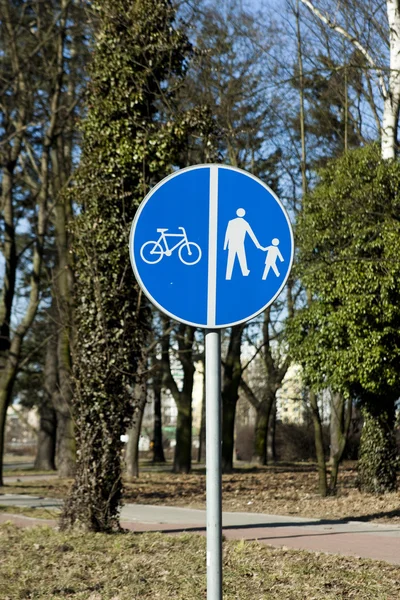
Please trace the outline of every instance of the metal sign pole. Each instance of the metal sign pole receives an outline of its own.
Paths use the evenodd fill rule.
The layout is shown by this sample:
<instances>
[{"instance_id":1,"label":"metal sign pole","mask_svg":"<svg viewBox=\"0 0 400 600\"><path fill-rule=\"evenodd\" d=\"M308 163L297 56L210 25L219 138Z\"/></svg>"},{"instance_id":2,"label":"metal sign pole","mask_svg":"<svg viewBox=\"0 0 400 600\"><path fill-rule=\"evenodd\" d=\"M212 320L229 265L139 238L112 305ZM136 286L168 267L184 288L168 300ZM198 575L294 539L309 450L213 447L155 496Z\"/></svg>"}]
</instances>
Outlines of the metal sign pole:
<instances>
[{"instance_id":1,"label":"metal sign pole","mask_svg":"<svg viewBox=\"0 0 400 600\"><path fill-rule=\"evenodd\" d=\"M219 330L206 330L205 334L206 380L206 487L207 509L207 600L222 600L222 490L221 467L221 338Z\"/></svg>"}]
</instances>

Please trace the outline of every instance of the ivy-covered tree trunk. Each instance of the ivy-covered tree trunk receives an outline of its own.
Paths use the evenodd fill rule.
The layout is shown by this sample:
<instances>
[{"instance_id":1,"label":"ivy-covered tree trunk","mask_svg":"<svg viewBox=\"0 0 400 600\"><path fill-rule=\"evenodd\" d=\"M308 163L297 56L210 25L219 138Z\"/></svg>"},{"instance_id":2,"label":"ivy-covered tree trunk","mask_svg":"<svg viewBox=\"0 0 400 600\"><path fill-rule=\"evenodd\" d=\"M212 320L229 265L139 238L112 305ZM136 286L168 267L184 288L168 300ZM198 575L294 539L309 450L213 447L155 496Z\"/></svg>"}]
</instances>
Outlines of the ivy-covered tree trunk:
<instances>
[{"instance_id":1,"label":"ivy-covered tree trunk","mask_svg":"<svg viewBox=\"0 0 400 600\"><path fill-rule=\"evenodd\" d=\"M64 402L59 391L53 404L56 406L57 427L56 438L56 464L59 477L72 477L75 471L76 465L75 458L76 444L73 417L72 414L72 407Z\"/></svg>"},{"instance_id":2,"label":"ivy-covered tree trunk","mask_svg":"<svg viewBox=\"0 0 400 600\"><path fill-rule=\"evenodd\" d=\"M160 112L163 100L168 96L168 105L173 104L173 89L168 89L169 82L181 78L186 53L189 47L186 38L173 27L174 11L167 0L102 0L94 3L99 28L90 76L88 114L84 128L83 158L73 194L82 207L73 229L75 260L75 334L73 352L74 395L73 404L77 446L77 463L75 480L64 506L61 522L62 527L80 526L91 531L110 531L119 529L119 513L122 495L121 437L129 426L136 407L132 392L138 366L144 354L149 323L148 311L130 269L128 241L131 223L137 207L150 185L170 171L179 143L173 118L166 120Z\"/></svg>"},{"instance_id":3,"label":"ivy-covered tree trunk","mask_svg":"<svg viewBox=\"0 0 400 600\"><path fill-rule=\"evenodd\" d=\"M391 406L386 406L384 410L379 410L375 404L367 404L362 410L364 421L360 442L359 461L358 465L360 486L363 491L379 494L396 490L396 471L398 464L398 460L394 429L395 416L394 411L394 402Z\"/></svg>"}]
</instances>

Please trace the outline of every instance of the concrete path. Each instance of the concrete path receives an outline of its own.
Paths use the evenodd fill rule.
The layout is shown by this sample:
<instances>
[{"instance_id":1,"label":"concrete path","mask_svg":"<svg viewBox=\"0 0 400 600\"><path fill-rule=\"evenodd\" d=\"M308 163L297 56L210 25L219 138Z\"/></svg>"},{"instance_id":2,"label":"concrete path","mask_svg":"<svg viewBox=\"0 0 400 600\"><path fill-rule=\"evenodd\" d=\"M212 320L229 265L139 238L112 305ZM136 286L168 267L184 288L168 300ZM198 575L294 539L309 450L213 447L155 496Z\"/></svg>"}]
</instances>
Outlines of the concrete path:
<instances>
[{"instance_id":1,"label":"concrete path","mask_svg":"<svg viewBox=\"0 0 400 600\"><path fill-rule=\"evenodd\" d=\"M400 526L351 521L323 520L253 513L223 512L223 532L226 538L231 539L257 540L268 545L354 556L385 561L394 564L400 565ZM194 532L205 534L206 514L204 510L148 505L128 504L123 507L121 514L122 526L135 532L156 531L169 533ZM27 506L51 509L59 509L62 504L61 500L22 495L2 494L0 498L0 504L10 506ZM12 520L23 526L28 526L39 522L29 517L13 516ZM10 515L0 514L0 522L10 519ZM50 519L45 522L51 526L57 523Z\"/></svg>"}]
</instances>

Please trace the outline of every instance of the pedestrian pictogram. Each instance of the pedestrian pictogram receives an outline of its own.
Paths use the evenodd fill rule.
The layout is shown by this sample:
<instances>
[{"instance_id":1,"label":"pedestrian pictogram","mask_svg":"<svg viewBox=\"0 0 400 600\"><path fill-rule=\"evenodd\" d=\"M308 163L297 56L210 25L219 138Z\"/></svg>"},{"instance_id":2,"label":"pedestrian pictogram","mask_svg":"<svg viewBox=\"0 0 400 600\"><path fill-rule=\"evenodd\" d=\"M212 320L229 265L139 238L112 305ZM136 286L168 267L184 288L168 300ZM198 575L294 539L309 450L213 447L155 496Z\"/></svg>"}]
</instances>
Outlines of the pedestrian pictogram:
<instances>
[{"instance_id":1,"label":"pedestrian pictogram","mask_svg":"<svg viewBox=\"0 0 400 600\"><path fill-rule=\"evenodd\" d=\"M243 276L247 276L251 273L247 266L245 243L246 234L247 233L257 248L262 249L262 248L249 224L244 218L246 212L243 208L239 208L236 212L237 218L229 221L228 224L225 237L224 250L228 249L228 254L226 276L227 281L232 279L232 273L236 257L238 259L241 271Z\"/></svg>"},{"instance_id":2,"label":"pedestrian pictogram","mask_svg":"<svg viewBox=\"0 0 400 600\"><path fill-rule=\"evenodd\" d=\"M279 257L280 262L284 262L284 259L278 247L279 243L279 238L274 238L271 245L264 249L267 253L265 260L265 267L264 272L262 278L264 280L267 278L269 271L272 267L273 272L275 273L276 277L280 277L280 273L277 267L276 262Z\"/></svg>"},{"instance_id":3,"label":"pedestrian pictogram","mask_svg":"<svg viewBox=\"0 0 400 600\"><path fill-rule=\"evenodd\" d=\"M260 180L245 171L224 165L198 165L175 172L153 188L140 206L132 225L130 244L131 260L136 277L150 300L161 310L178 321L205 328L222 328L246 321L257 315L277 297L287 280L293 259L293 237L288 215L274 192Z\"/></svg>"}]
</instances>

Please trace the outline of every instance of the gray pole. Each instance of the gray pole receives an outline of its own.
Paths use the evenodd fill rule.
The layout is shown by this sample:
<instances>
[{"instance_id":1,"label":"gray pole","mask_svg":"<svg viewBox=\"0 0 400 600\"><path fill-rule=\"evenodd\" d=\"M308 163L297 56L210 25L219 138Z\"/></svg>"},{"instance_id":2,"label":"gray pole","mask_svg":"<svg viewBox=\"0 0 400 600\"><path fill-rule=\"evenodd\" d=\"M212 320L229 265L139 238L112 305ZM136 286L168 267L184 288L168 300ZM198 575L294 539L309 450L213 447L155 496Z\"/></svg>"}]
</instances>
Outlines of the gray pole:
<instances>
[{"instance_id":1,"label":"gray pole","mask_svg":"<svg viewBox=\"0 0 400 600\"><path fill-rule=\"evenodd\" d=\"M222 492L221 469L221 355L220 330L206 330L205 337L206 373L206 487L207 509L207 600L222 600Z\"/></svg>"}]
</instances>

